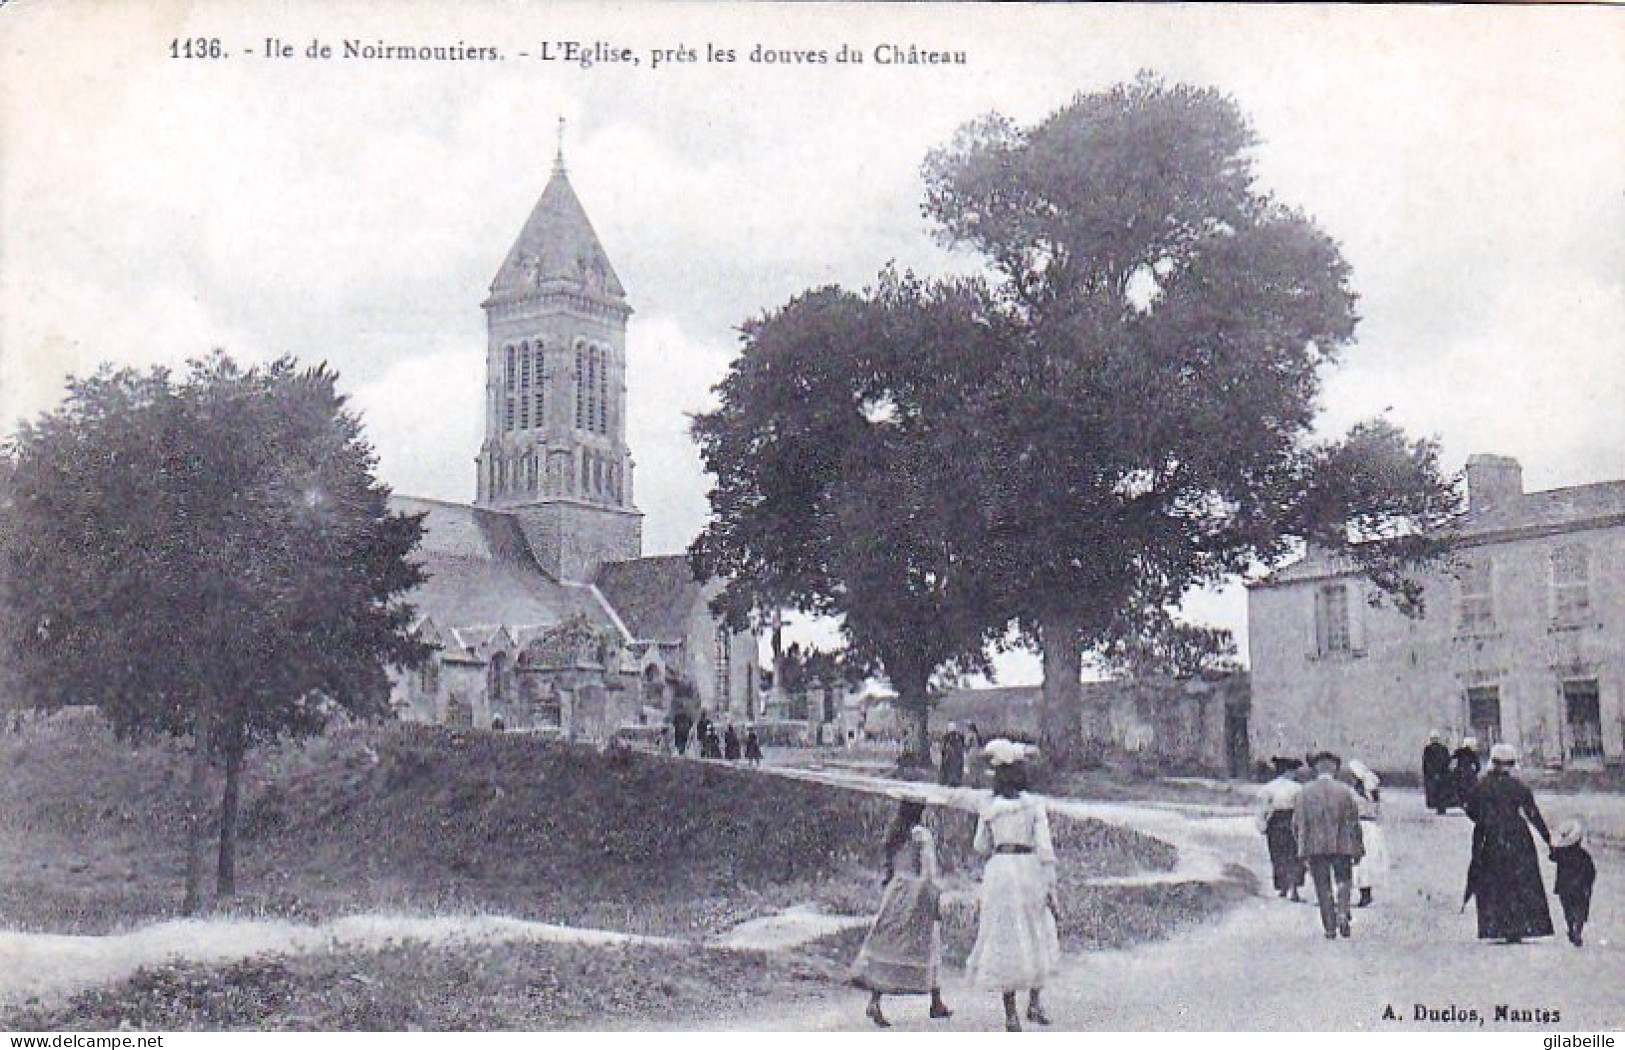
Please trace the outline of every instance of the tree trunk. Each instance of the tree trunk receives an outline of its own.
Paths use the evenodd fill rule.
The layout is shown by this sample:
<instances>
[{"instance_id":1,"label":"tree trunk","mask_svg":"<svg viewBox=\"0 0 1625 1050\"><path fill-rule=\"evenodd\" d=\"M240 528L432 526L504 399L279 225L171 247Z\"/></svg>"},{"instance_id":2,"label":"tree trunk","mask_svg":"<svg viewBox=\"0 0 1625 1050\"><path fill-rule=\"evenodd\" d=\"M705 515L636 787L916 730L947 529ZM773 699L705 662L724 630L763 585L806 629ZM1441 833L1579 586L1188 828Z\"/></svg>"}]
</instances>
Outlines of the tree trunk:
<instances>
[{"instance_id":1,"label":"tree trunk","mask_svg":"<svg viewBox=\"0 0 1625 1050\"><path fill-rule=\"evenodd\" d=\"M917 673L893 674L888 667L887 676L898 690L898 707L908 714L910 723L909 741L903 757L904 764L917 764L929 768L932 764L929 720L928 673Z\"/></svg>"},{"instance_id":2,"label":"tree trunk","mask_svg":"<svg viewBox=\"0 0 1625 1050\"><path fill-rule=\"evenodd\" d=\"M1064 610L1048 612L1040 621L1044 674L1039 719L1040 746L1048 762L1057 767L1076 767L1088 757L1083 746L1083 728L1084 716L1081 685L1082 648L1080 620L1074 613Z\"/></svg>"},{"instance_id":3,"label":"tree trunk","mask_svg":"<svg viewBox=\"0 0 1625 1050\"><path fill-rule=\"evenodd\" d=\"M933 765L929 724L930 709L923 700L914 711L914 730L915 756L921 766L929 767Z\"/></svg>"},{"instance_id":4,"label":"tree trunk","mask_svg":"<svg viewBox=\"0 0 1625 1050\"><path fill-rule=\"evenodd\" d=\"M216 897L221 900L228 900L235 896L235 859L241 775L246 749L246 743L240 729L234 729L225 746L225 784L220 810L219 844L216 889Z\"/></svg>"},{"instance_id":5,"label":"tree trunk","mask_svg":"<svg viewBox=\"0 0 1625 1050\"><path fill-rule=\"evenodd\" d=\"M203 905L202 891L210 842L210 818L214 809L209 790L209 773L214 713L212 696L199 695L194 719L192 767L187 804L187 821L189 851L183 914L190 916L198 913Z\"/></svg>"}]
</instances>

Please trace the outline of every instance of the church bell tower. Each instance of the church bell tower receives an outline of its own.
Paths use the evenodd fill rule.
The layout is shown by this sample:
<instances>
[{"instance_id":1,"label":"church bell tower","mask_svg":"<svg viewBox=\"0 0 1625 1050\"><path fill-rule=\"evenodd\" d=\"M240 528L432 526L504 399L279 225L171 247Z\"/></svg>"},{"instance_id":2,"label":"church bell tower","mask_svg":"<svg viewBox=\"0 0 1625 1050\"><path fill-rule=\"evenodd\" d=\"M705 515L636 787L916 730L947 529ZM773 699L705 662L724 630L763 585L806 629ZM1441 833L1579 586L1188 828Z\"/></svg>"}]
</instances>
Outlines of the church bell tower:
<instances>
[{"instance_id":1,"label":"church bell tower","mask_svg":"<svg viewBox=\"0 0 1625 1050\"><path fill-rule=\"evenodd\" d=\"M549 181L496 276L483 306L488 326L484 439L477 458L477 506L515 513L543 569L559 581L590 582L603 562L635 559L641 555L641 514L633 504L632 463L626 443L625 392L625 332L630 313L623 289L569 181L561 146Z\"/></svg>"}]
</instances>

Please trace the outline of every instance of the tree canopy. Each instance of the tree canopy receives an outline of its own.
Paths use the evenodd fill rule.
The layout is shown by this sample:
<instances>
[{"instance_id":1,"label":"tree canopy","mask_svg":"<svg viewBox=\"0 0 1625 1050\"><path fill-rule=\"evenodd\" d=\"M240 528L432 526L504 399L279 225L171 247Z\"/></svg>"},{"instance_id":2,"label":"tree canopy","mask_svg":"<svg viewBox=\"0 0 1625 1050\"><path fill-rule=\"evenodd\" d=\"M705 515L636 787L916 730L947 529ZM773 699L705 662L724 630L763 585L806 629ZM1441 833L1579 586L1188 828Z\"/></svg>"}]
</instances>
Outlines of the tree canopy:
<instances>
[{"instance_id":1,"label":"tree canopy","mask_svg":"<svg viewBox=\"0 0 1625 1050\"><path fill-rule=\"evenodd\" d=\"M1133 83L1078 97L1029 129L994 114L969 124L925 162L926 211L949 243L971 246L988 260L1009 342L985 400L975 465L991 511L992 538L979 569L1045 655L1044 742L1065 756L1078 750L1082 726L1079 680L1083 647L1109 645L1128 614L1175 605L1190 589L1282 560L1296 538L1313 536L1352 550L1378 581L1414 603L1404 570L1428 557L1457 503L1454 485L1437 472L1437 444L1411 440L1379 420L1330 443L1315 439L1321 376L1351 342L1357 321L1349 270L1336 245L1309 218L1257 189L1251 158L1256 136L1231 98L1144 75ZM1097 711L1090 732L1098 741L1108 730ZM1381 535L1384 541L1350 548L1351 540Z\"/></svg>"},{"instance_id":2,"label":"tree canopy","mask_svg":"<svg viewBox=\"0 0 1625 1050\"><path fill-rule=\"evenodd\" d=\"M983 578L971 570L971 551L984 539L982 504L973 488L975 474L959 469L976 420L959 412L997 361L988 300L979 283L925 283L887 271L872 292L861 296L832 287L812 291L743 326L744 350L719 388L721 406L692 422L705 464L717 479L710 495L713 518L691 550L700 573L729 579L722 605L735 611L766 601L841 618L848 665L882 668L917 719L916 749L923 748L929 682L938 671L986 667L986 644L1006 618L992 609Z\"/></svg>"},{"instance_id":3,"label":"tree canopy","mask_svg":"<svg viewBox=\"0 0 1625 1050\"><path fill-rule=\"evenodd\" d=\"M388 667L417 665L426 651L408 632L412 610L401 598L423 578L409 558L421 535L421 518L390 513L370 449L327 367L302 368L289 358L246 370L218 352L177 378L165 369L103 371L72 382L62 407L21 428L0 462L0 636L16 686L35 705L94 704L121 734L163 733L195 739L194 788L202 788L205 764L217 754L227 760L226 793L222 801L220 890L230 894L237 782L243 752L258 741L316 733L336 709L364 718L388 712ZM198 903L195 869L188 904Z\"/></svg>"}]
</instances>

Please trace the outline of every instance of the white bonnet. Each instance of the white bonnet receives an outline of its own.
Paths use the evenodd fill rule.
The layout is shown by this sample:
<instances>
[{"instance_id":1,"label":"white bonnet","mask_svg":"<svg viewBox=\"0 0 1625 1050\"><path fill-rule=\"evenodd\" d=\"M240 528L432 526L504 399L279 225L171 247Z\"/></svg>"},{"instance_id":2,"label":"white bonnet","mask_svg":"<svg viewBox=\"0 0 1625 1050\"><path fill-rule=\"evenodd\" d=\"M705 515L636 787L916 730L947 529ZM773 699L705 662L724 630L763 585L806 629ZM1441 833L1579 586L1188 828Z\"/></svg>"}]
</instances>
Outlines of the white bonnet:
<instances>
[{"instance_id":1,"label":"white bonnet","mask_svg":"<svg viewBox=\"0 0 1625 1050\"><path fill-rule=\"evenodd\" d=\"M1025 760L1029 754L1028 746L1005 738L997 738L988 742L983 748L983 752L990 764L996 766L1014 764Z\"/></svg>"}]
</instances>

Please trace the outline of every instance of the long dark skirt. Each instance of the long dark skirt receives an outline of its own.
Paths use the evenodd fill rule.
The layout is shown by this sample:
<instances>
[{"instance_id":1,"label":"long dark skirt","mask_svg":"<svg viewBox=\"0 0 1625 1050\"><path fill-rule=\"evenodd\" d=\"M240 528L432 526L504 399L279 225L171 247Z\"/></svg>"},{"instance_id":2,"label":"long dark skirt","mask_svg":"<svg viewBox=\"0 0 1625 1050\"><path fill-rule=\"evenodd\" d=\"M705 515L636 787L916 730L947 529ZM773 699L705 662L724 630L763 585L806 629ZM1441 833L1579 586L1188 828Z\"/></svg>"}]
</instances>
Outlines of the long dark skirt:
<instances>
[{"instance_id":1,"label":"long dark skirt","mask_svg":"<svg viewBox=\"0 0 1625 1050\"><path fill-rule=\"evenodd\" d=\"M1265 834L1271 861L1274 887L1278 893L1302 888L1305 878L1305 866L1297 853L1297 843L1293 829L1293 813L1289 810L1274 810L1267 821Z\"/></svg>"},{"instance_id":2,"label":"long dark skirt","mask_svg":"<svg viewBox=\"0 0 1625 1050\"><path fill-rule=\"evenodd\" d=\"M891 994L928 993L938 987L942 952L940 928L938 922L939 894L936 886L926 878L899 874L888 883L877 915L856 959L852 981L870 991Z\"/></svg>"},{"instance_id":3,"label":"long dark skirt","mask_svg":"<svg viewBox=\"0 0 1625 1050\"><path fill-rule=\"evenodd\" d=\"M1517 939L1552 935L1554 931L1532 834L1520 818L1515 825L1490 827L1481 823L1475 827L1470 878L1472 891L1476 897L1478 938L1483 939Z\"/></svg>"},{"instance_id":4,"label":"long dark skirt","mask_svg":"<svg viewBox=\"0 0 1625 1050\"><path fill-rule=\"evenodd\" d=\"M1425 805L1430 809L1446 809L1459 805L1461 801L1456 797L1455 783L1450 771L1446 769L1424 774Z\"/></svg>"}]
</instances>

